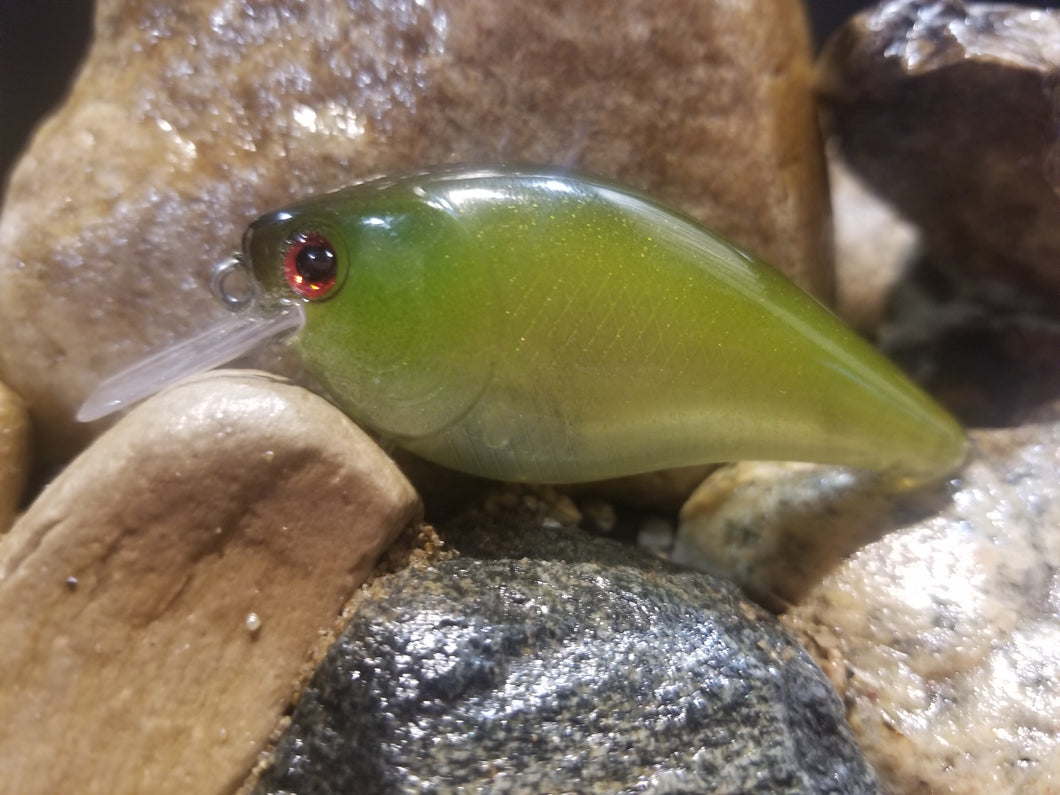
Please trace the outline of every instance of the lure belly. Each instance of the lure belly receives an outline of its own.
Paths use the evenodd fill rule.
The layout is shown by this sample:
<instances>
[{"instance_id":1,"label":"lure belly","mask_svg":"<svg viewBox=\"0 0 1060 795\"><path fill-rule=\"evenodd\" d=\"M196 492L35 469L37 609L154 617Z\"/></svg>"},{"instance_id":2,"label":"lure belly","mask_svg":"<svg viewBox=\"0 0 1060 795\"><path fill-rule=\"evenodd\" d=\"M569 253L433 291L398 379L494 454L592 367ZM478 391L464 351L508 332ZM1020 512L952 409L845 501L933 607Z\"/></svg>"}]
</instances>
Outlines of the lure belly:
<instances>
[{"instance_id":1,"label":"lure belly","mask_svg":"<svg viewBox=\"0 0 1060 795\"><path fill-rule=\"evenodd\" d=\"M956 422L880 354L777 272L695 222L636 193L593 180L545 170L447 170L361 184L263 216L248 228L243 255L254 281L246 317L270 317L267 336L299 326L292 339L310 369L352 417L422 457L473 474L510 481L555 482L589 481L676 466L744 459L813 461L876 469L919 480L942 476L962 463L966 438Z\"/></svg>"}]
</instances>

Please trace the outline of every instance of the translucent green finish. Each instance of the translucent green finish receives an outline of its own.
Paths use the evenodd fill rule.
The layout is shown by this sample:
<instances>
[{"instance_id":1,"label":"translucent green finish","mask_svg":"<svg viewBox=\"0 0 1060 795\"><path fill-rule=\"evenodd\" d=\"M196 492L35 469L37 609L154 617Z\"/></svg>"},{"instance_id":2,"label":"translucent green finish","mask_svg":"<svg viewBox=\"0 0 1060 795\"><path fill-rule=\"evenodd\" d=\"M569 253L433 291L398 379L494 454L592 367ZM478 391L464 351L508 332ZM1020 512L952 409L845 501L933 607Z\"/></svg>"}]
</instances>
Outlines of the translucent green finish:
<instances>
[{"instance_id":1,"label":"translucent green finish","mask_svg":"<svg viewBox=\"0 0 1060 795\"><path fill-rule=\"evenodd\" d=\"M247 231L246 254L268 298L290 297L281 271L285 242L304 229L325 234L340 254L340 286L324 301L306 303L306 324L296 340L307 364L352 416L426 459L479 475L511 481L565 482L593 480L676 466L741 459L803 460L878 469L920 480L944 475L963 461L966 437L954 420L877 352L777 272L696 223L637 194L592 180L541 171L449 171L365 184L326 195L262 218Z\"/></svg>"}]
</instances>

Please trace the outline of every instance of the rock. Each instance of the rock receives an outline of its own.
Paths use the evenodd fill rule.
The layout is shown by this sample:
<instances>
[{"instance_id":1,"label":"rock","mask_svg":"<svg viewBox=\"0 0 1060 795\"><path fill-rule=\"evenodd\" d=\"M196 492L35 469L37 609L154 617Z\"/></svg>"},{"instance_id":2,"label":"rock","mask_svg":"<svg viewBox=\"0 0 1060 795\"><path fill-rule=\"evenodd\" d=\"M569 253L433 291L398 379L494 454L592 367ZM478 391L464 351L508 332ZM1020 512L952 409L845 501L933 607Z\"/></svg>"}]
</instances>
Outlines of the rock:
<instances>
[{"instance_id":1,"label":"rock","mask_svg":"<svg viewBox=\"0 0 1060 795\"><path fill-rule=\"evenodd\" d=\"M748 472L733 494L743 511L726 502L712 521L715 545L758 536L766 541L757 553L746 547L723 557L741 562L757 587L797 602L783 620L802 639L838 688L858 739L888 792L1054 793L1060 771L1060 524L1060 405L1050 422L1013 429L973 431L976 454L961 475L936 489L901 498L871 489L869 483L808 471L788 471L787 481L755 486ZM844 559L853 541L880 536ZM750 511L759 499L775 507Z\"/></svg>"},{"instance_id":2,"label":"rock","mask_svg":"<svg viewBox=\"0 0 1060 795\"><path fill-rule=\"evenodd\" d=\"M716 468L715 464L682 467L582 484L565 485L564 490L581 499L598 500L674 515L680 508L699 484Z\"/></svg>"},{"instance_id":3,"label":"rock","mask_svg":"<svg viewBox=\"0 0 1060 795\"><path fill-rule=\"evenodd\" d=\"M526 521L513 510L507 519L475 514L442 529L442 535L462 556L377 580L356 606L350 623L310 682L255 793L498 792L709 792L844 793L877 792L875 781L844 726L839 701L803 651L779 630L773 617L738 597L730 586L704 575L680 571L631 548L587 536L576 529Z\"/></svg>"},{"instance_id":4,"label":"rock","mask_svg":"<svg viewBox=\"0 0 1060 795\"><path fill-rule=\"evenodd\" d=\"M890 303L895 290L907 274L919 249L919 235L914 226L903 218L864 183L835 152L830 151L828 162L836 242L836 309L838 314L855 328L871 337L877 335L890 314Z\"/></svg>"},{"instance_id":5,"label":"rock","mask_svg":"<svg viewBox=\"0 0 1060 795\"><path fill-rule=\"evenodd\" d=\"M844 697L851 723L887 788L895 792L927 791L1051 793L1060 777L1060 549L1060 423L976 433L977 456L954 486L951 505L939 515L908 525L859 552L823 580L785 619L809 645Z\"/></svg>"},{"instance_id":6,"label":"rock","mask_svg":"<svg viewBox=\"0 0 1060 795\"><path fill-rule=\"evenodd\" d=\"M1055 123L1056 81L1060 67L1060 12L991 4L966 5L958 0L889 0L854 18L830 40L821 56L819 90L824 102L829 129L836 135L844 157L876 190L922 228L928 253L965 290L996 303L1029 307L1055 317L1060 309L1060 173L1056 166L1060 159Z\"/></svg>"},{"instance_id":7,"label":"rock","mask_svg":"<svg viewBox=\"0 0 1060 795\"><path fill-rule=\"evenodd\" d=\"M930 516L944 504L949 494L941 487L910 494L897 490L893 481L875 473L804 463L743 462L726 466L704 481L681 510L677 535L671 554L673 562L732 580L760 602L778 610L797 602L831 569L856 550L915 517Z\"/></svg>"},{"instance_id":8,"label":"rock","mask_svg":"<svg viewBox=\"0 0 1060 795\"><path fill-rule=\"evenodd\" d=\"M302 389L260 375L223 373L179 385L139 407L70 465L39 497L0 544L0 768L11 792L151 793L230 793L246 777L298 687L300 679L343 606L396 535L419 520L419 503L410 486L377 447L335 408Z\"/></svg>"},{"instance_id":9,"label":"rock","mask_svg":"<svg viewBox=\"0 0 1060 795\"><path fill-rule=\"evenodd\" d=\"M1020 425L1042 415L1054 401L1060 400L1060 369L1056 353L1060 350L1060 318L1052 318L959 301L940 303L930 299L903 300L904 312L883 334L881 344L889 354L968 425L980 427L999 427Z\"/></svg>"},{"instance_id":10,"label":"rock","mask_svg":"<svg viewBox=\"0 0 1060 795\"><path fill-rule=\"evenodd\" d=\"M669 557L675 538L675 528L671 522L661 517L655 516L647 516L639 523L637 533L637 544L640 548L665 558Z\"/></svg>"},{"instance_id":11,"label":"rock","mask_svg":"<svg viewBox=\"0 0 1060 795\"><path fill-rule=\"evenodd\" d=\"M30 426L27 410L22 400L6 386L0 383L0 536L9 529L21 500L30 466Z\"/></svg>"},{"instance_id":12,"label":"rock","mask_svg":"<svg viewBox=\"0 0 1060 795\"><path fill-rule=\"evenodd\" d=\"M830 255L824 231L827 198L811 98L809 46L801 4L637 0L616 7L459 0L357 4L276 0L248 5L218 0L193 0L175 14L166 2L100 0L92 49L65 105L42 127L12 176L0 223L0 315L7 344L1 354L3 375L26 399L41 428L44 457L63 460L101 429L75 425L72 413L99 378L221 315L205 288L210 267L237 247L245 225L257 215L304 194L328 190L372 176L447 162L525 161L566 164L645 190L709 223L824 296L830 292ZM297 365L275 361L275 354L257 359L264 366L295 373Z\"/></svg>"}]
</instances>

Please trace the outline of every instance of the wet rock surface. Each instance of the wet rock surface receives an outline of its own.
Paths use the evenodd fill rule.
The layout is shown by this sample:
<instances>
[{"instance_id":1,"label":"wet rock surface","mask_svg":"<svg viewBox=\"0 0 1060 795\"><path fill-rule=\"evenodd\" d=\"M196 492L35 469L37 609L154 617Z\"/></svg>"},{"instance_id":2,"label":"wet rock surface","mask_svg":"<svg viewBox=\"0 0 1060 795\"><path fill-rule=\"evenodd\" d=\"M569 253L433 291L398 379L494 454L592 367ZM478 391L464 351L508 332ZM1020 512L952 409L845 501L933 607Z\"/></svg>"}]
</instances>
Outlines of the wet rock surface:
<instances>
[{"instance_id":1,"label":"wet rock surface","mask_svg":"<svg viewBox=\"0 0 1060 795\"><path fill-rule=\"evenodd\" d=\"M941 791L1051 793L1060 779L1060 510L1060 425L1055 421L975 434L977 453L964 472L949 487L952 501L946 509L903 527L859 551L816 585L784 620L807 644L839 689L858 739L889 792L911 793Z\"/></svg>"},{"instance_id":2,"label":"wet rock surface","mask_svg":"<svg viewBox=\"0 0 1060 795\"><path fill-rule=\"evenodd\" d=\"M351 622L309 684L257 792L338 793L489 791L875 793L874 779L848 735L837 699L803 651L780 632L773 618L736 595L729 586L707 576L680 571L629 548L587 536L573 528L552 528L477 515L440 531L461 556L425 568L407 570L376 582L355 608Z\"/></svg>"},{"instance_id":3,"label":"wet rock surface","mask_svg":"<svg viewBox=\"0 0 1060 795\"><path fill-rule=\"evenodd\" d=\"M4 791L27 793L226 793L242 782L297 689L300 678L346 602L397 535L420 519L420 504L412 488L374 443L335 408L300 387L245 373L212 374L178 386L141 405L64 470L0 542L0 762Z\"/></svg>"},{"instance_id":4,"label":"wet rock surface","mask_svg":"<svg viewBox=\"0 0 1060 795\"><path fill-rule=\"evenodd\" d=\"M733 577L751 590L793 605L783 619L807 644L839 690L860 743L889 792L1052 792L1060 772L1060 688L1057 684L1060 619L1057 573L1060 568L1060 427L1054 420L1012 429L973 431L974 457L957 477L936 487L902 495L875 478L827 468L792 465L743 464L708 480L685 508L674 558Z\"/></svg>"},{"instance_id":5,"label":"wet rock surface","mask_svg":"<svg viewBox=\"0 0 1060 795\"><path fill-rule=\"evenodd\" d=\"M1060 76L1060 12L956 0L887 0L852 20L830 40L821 58L819 88L828 121L846 159L880 193L923 229L925 243L933 261L964 291L994 303L1022 306L1056 317L1060 301L1060 201L1057 191L1056 87Z\"/></svg>"},{"instance_id":6,"label":"wet rock surface","mask_svg":"<svg viewBox=\"0 0 1060 795\"><path fill-rule=\"evenodd\" d=\"M800 4L679 2L584 6L459 0L359 4L278 0L251 6L219 0L194 0L175 13L168 2L102 0L97 7L94 44L67 103L40 130L11 177L0 225L0 318L7 343L0 354L4 378L26 399L40 428L42 456L61 462L101 430L73 423L73 412L98 379L222 315L205 288L210 266L237 248L244 229L257 215L298 198L373 177L449 162L534 162L573 167L640 188L706 222L826 296L831 284L825 184L812 101L809 45ZM298 365L274 351L256 361L265 368L296 374Z\"/></svg>"}]
</instances>

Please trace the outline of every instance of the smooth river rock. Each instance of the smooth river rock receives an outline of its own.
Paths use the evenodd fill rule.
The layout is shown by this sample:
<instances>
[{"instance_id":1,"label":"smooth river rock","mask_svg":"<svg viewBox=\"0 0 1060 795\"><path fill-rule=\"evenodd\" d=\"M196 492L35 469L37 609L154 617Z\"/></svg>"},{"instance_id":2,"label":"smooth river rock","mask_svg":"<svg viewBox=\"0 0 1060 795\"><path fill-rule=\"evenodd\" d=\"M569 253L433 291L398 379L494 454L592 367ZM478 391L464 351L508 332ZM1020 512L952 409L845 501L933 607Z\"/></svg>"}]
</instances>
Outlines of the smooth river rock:
<instances>
[{"instance_id":1,"label":"smooth river rock","mask_svg":"<svg viewBox=\"0 0 1060 795\"><path fill-rule=\"evenodd\" d=\"M138 407L81 455L39 497L0 544L0 789L14 793L218 793L230 793L247 776L348 600L373 569L380 554L400 532L419 523L420 505L416 494L389 459L337 409L303 389L262 375L219 373L179 385Z\"/></svg>"},{"instance_id":2,"label":"smooth river rock","mask_svg":"<svg viewBox=\"0 0 1060 795\"><path fill-rule=\"evenodd\" d=\"M852 20L829 40L821 56L819 87L827 122L847 161L879 192L922 229L928 254L963 291L1000 305L1026 307L1054 317L1060 314L1060 145L1056 124L1060 79L1060 11L956 0L885 0Z\"/></svg>"},{"instance_id":3,"label":"smooth river rock","mask_svg":"<svg viewBox=\"0 0 1060 795\"><path fill-rule=\"evenodd\" d=\"M1060 778L1060 479L1060 412L1049 412L1041 422L1014 429L972 431L974 454L963 472L938 487L904 495L881 489L879 479L818 467L743 464L708 490L706 483L683 516L675 558L733 574L751 589L792 605L782 620L803 640L840 691L854 731L887 791L897 793L955 792L988 795L1004 792L1053 793Z\"/></svg>"},{"instance_id":4,"label":"smooth river rock","mask_svg":"<svg viewBox=\"0 0 1060 795\"><path fill-rule=\"evenodd\" d=\"M503 515L475 514L438 531L459 556L378 579L354 607L351 621L311 680L255 792L315 794L424 792L734 793L877 793L875 780L843 722L841 702L805 652L780 630L774 617L740 597L730 585L705 575L679 570L637 550L588 535L553 518L537 522L508 504Z\"/></svg>"},{"instance_id":5,"label":"smooth river rock","mask_svg":"<svg viewBox=\"0 0 1060 795\"><path fill-rule=\"evenodd\" d=\"M349 3L332 0L273 0L251 4L219 0L192 0L175 9L161 0L99 0L92 48L66 103L43 125L13 173L0 220L0 315L2 376L25 397L38 424L43 457L62 461L101 429L74 424L73 412L100 378L222 315L205 288L211 266L239 246L244 226L261 213L303 195L338 188L370 177L452 162L533 162L570 166L645 190L714 226L827 298L831 282L825 178L813 107L810 47L801 3L635 0L624 4L450 0ZM265 368L296 373L298 363L277 361L275 352L256 361Z\"/></svg>"}]
</instances>

